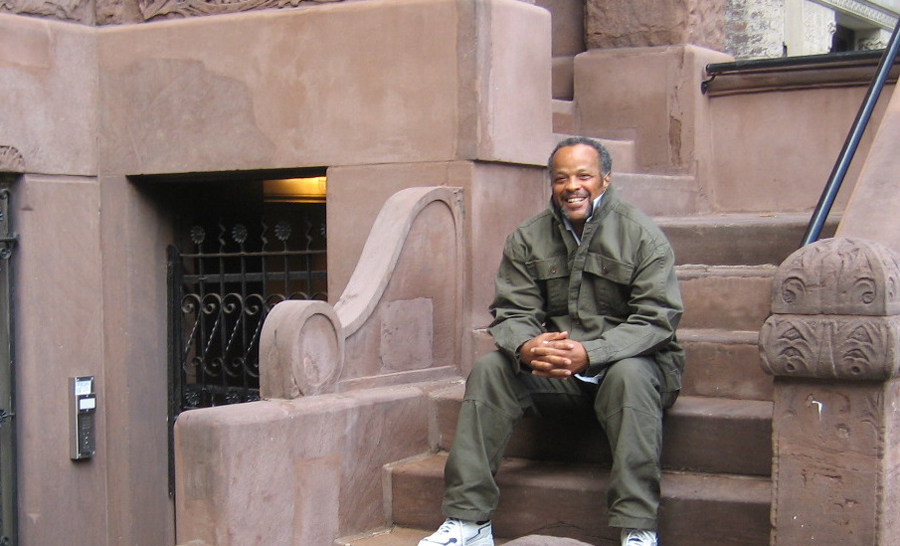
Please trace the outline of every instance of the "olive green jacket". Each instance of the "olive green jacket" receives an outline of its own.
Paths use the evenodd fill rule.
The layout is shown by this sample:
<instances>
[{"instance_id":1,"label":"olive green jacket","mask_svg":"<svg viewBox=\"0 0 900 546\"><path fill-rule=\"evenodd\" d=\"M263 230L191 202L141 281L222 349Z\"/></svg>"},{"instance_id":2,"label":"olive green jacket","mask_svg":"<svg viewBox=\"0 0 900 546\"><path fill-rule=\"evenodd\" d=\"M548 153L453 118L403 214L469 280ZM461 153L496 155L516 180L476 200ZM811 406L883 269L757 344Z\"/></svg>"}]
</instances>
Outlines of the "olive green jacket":
<instances>
[{"instance_id":1,"label":"olive green jacket","mask_svg":"<svg viewBox=\"0 0 900 546\"><path fill-rule=\"evenodd\" d=\"M652 355L663 371L663 392L680 391L684 354L677 342L675 333L683 308L674 268L674 254L664 234L646 215L617 196L611 185L606 191L597 210L585 225L580 246L566 228L555 205L521 224L507 239L495 283L495 299L490 309L494 319L489 329L497 346L522 368L517 351L523 343L543 332L569 332L569 337L582 343L587 351L589 365L583 375L594 376L616 361L639 355Z\"/></svg>"}]
</instances>

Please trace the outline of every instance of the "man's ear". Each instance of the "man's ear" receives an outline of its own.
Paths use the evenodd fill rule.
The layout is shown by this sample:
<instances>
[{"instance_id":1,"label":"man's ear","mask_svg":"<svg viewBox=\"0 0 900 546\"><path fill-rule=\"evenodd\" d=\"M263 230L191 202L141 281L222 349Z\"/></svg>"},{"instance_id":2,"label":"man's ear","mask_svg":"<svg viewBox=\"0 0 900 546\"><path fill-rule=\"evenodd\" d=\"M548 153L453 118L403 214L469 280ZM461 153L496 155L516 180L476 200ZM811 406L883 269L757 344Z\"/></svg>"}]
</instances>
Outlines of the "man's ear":
<instances>
[{"instance_id":1,"label":"man's ear","mask_svg":"<svg viewBox=\"0 0 900 546\"><path fill-rule=\"evenodd\" d=\"M605 191L609 186L611 182L611 173L608 173L602 177L602 191Z\"/></svg>"}]
</instances>

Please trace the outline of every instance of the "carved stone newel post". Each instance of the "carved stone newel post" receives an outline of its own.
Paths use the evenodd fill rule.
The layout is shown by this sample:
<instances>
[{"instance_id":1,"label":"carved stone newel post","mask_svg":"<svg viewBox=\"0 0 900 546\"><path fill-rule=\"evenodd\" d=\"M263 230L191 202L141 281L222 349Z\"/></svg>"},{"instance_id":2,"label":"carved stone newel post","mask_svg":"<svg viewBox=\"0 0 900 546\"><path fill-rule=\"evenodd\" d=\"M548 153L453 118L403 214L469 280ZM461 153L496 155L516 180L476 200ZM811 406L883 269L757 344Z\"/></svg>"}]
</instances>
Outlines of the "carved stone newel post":
<instances>
[{"instance_id":1,"label":"carved stone newel post","mask_svg":"<svg viewBox=\"0 0 900 546\"><path fill-rule=\"evenodd\" d=\"M796 251L777 269L772 290L772 313L760 332L759 345L765 371L775 376L773 435L774 449L772 524L772 546L794 546L798 544L880 546L900 544L900 390L897 378L900 364L900 255L884 246L864 240L840 238L821 241Z\"/></svg>"}]
</instances>

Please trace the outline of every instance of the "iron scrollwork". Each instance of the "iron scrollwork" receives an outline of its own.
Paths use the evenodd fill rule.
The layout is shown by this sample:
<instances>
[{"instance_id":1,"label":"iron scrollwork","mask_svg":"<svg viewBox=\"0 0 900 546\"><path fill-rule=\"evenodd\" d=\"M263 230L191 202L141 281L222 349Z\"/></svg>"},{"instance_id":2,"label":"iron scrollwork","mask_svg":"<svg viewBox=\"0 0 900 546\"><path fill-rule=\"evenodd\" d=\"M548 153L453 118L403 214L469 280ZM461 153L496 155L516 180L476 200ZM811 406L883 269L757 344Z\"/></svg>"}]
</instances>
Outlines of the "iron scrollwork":
<instances>
[{"instance_id":1,"label":"iron scrollwork","mask_svg":"<svg viewBox=\"0 0 900 546\"><path fill-rule=\"evenodd\" d=\"M281 220L272 228L262 222L256 236L246 224L236 224L228 228L220 222L211 241L205 228L197 225L191 228L187 236L194 248L192 252L178 254L179 268L183 273L172 283L177 283L179 299L175 305L173 335L181 339L176 362L172 363L181 386L177 412L195 408L259 400L259 341L263 323L268 313L276 304L289 299L327 299L325 288L325 244L315 233L313 222L307 218L299 239L301 248L291 248L291 239L296 233L290 223ZM216 249L207 251L210 242Z\"/></svg>"},{"instance_id":2,"label":"iron scrollwork","mask_svg":"<svg viewBox=\"0 0 900 546\"><path fill-rule=\"evenodd\" d=\"M0 226L7 226L6 234L0 236L0 258L4 261L8 261L12 255L15 246L19 239L18 234L8 232L9 219L8 217L9 203L11 196L10 188L0 188L0 202L2 202L2 208L0 208Z\"/></svg>"}]
</instances>

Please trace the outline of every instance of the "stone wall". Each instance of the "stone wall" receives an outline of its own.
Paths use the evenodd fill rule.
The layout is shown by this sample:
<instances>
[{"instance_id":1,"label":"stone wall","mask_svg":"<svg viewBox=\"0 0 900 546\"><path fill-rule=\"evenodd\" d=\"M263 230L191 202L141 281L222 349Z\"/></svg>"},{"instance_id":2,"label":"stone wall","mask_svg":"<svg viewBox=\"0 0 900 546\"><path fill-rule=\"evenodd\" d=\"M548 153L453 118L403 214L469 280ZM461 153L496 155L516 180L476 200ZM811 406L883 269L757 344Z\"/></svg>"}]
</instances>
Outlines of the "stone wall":
<instances>
[{"instance_id":1,"label":"stone wall","mask_svg":"<svg viewBox=\"0 0 900 546\"><path fill-rule=\"evenodd\" d=\"M726 13L724 0L633 0L610 2L603 0L586 0L586 17L585 22L586 44L589 49L604 48L638 47L689 44L705 47L716 50L722 50L725 44L724 26Z\"/></svg>"},{"instance_id":2,"label":"stone wall","mask_svg":"<svg viewBox=\"0 0 900 546\"><path fill-rule=\"evenodd\" d=\"M784 55L785 0L729 0L727 4L725 50L740 58L776 58Z\"/></svg>"},{"instance_id":3,"label":"stone wall","mask_svg":"<svg viewBox=\"0 0 900 546\"><path fill-rule=\"evenodd\" d=\"M174 502L168 492L166 245L173 241L173 213L150 182L134 183L134 175L178 175L329 167L328 203L346 203L348 210L329 206L329 248L336 271L352 271L379 208L390 195L405 186L457 185L483 194L477 204L466 201L462 238L480 237L497 250L509 225L545 204L538 191L545 182L542 167L551 144L550 23L547 11L520 1L374 0L158 21L150 25L92 26L0 13L0 172L15 179L13 202L21 244L17 248L17 384L19 400L21 542L31 544L63 544L73 537L100 546L174 543ZM99 391L97 456L80 464L69 461L66 379L75 375L95 375ZM462 278L483 280L495 269L500 254L486 247L465 254ZM455 326L470 331L482 321L489 287L461 302ZM500 222L492 221L494 210L513 211ZM402 315L403 304L386 311ZM13 12L9 0L0 9Z\"/></svg>"}]
</instances>

